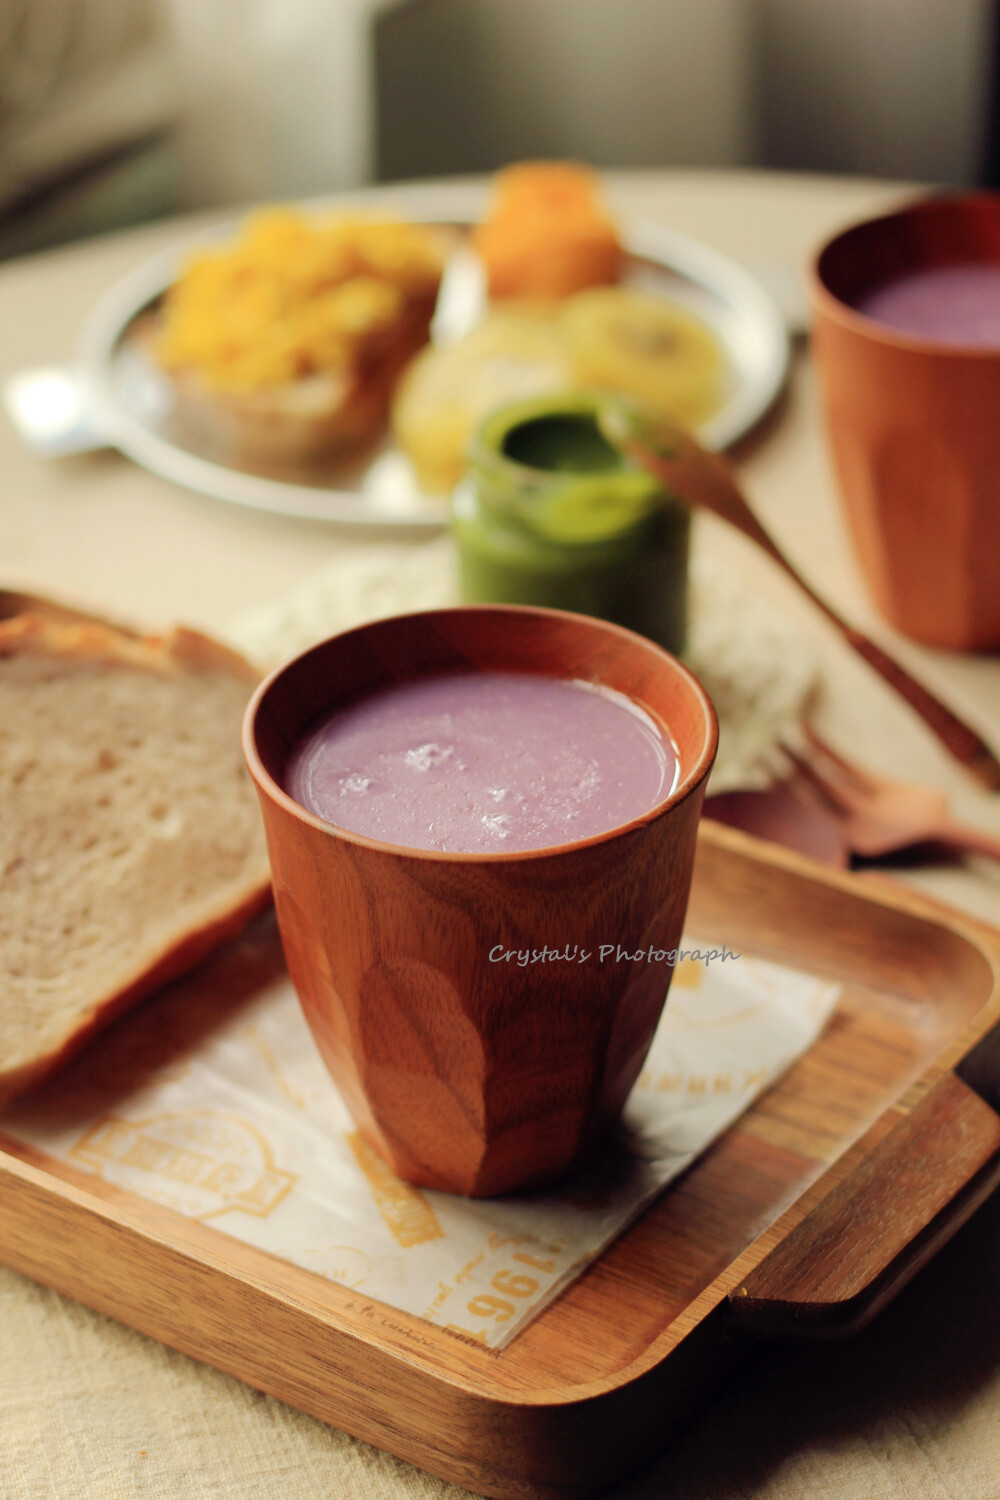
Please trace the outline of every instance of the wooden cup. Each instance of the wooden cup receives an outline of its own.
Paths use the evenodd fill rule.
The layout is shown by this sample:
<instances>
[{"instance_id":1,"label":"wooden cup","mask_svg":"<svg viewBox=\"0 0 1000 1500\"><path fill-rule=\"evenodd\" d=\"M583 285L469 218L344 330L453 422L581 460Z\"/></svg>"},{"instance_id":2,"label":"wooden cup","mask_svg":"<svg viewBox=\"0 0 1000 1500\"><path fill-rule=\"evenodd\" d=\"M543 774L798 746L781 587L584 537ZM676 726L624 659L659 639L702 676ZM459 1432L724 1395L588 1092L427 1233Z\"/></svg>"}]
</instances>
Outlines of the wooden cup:
<instances>
[{"instance_id":1,"label":"wooden cup","mask_svg":"<svg viewBox=\"0 0 1000 1500\"><path fill-rule=\"evenodd\" d=\"M694 677L664 650L629 631L594 619L548 610L501 606L458 608L381 620L326 641L281 668L260 686L247 710L243 748L262 803L277 913L290 972L321 1053L361 1131L399 1176L416 1183L475 1196L499 1194L553 1179L586 1154L617 1119L642 1066L665 1000L671 972L667 962L635 955L677 948L687 905L704 785L716 754L717 724L712 704ZM645 815L600 836L557 847L505 854L440 853L393 846L333 827L301 807L281 788L290 751L319 718L357 692L428 671L513 670L597 682L626 694L668 727L680 760L675 790ZM544 948L591 958L504 960L497 953L537 953Z\"/></svg>"},{"instance_id":2,"label":"wooden cup","mask_svg":"<svg viewBox=\"0 0 1000 1500\"><path fill-rule=\"evenodd\" d=\"M903 333L861 314L855 307L866 294L900 274L923 268L972 261L1000 263L1000 195L981 193L925 200L894 214L855 225L828 242L815 261L812 290L815 319L812 339L832 453L854 545L878 608L893 625L917 641L953 649L990 650L1000 644L1000 350L953 346Z\"/></svg>"}]
</instances>

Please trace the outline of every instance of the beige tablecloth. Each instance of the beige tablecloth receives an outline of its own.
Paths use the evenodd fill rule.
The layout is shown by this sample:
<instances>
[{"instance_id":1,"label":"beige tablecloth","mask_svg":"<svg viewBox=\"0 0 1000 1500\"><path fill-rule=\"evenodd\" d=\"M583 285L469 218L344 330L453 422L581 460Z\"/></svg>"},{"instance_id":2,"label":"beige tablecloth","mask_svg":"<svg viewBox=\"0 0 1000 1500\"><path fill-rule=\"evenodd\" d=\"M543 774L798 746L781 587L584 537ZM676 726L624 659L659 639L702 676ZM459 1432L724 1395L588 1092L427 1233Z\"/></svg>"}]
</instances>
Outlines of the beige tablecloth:
<instances>
[{"instance_id":1,"label":"beige tablecloth","mask_svg":"<svg viewBox=\"0 0 1000 1500\"><path fill-rule=\"evenodd\" d=\"M640 1476L619 1487L616 1495L690 1500L813 1497L1000 1497L1000 1202L993 1200L867 1333L836 1347L766 1349ZM210 1497L377 1500L462 1493L6 1270L0 1269L0 1495L5 1500L206 1500ZM180 618L214 631L304 583L323 563L369 544L332 528L246 512L181 491L109 453L49 462L30 456L0 420L0 555L3 577L156 625ZM810 366L800 348L787 397L736 456L747 493L799 566L842 610L883 640L1000 745L1000 661L931 653L896 639L873 618L846 539L819 427ZM659 219L769 273L800 274L811 248L840 223L896 202L913 189L869 182L742 173L621 174L611 185L620 212ZM840 647L826 626L742 539L709 522L699 528L698 545L738 567L743 579L799 619L825 664L823 723L831 735L876 767L943 785L953 794L956 810L1000 831L998 808L973 792L912 715ZM10 264L0 270L0 376L27 365L68 360L93 299L150 251L173 241L183 226L163 225ZM1000 870L980 861L908 872L914 884L1000 925Z\"/></svg>"}]
</instances>

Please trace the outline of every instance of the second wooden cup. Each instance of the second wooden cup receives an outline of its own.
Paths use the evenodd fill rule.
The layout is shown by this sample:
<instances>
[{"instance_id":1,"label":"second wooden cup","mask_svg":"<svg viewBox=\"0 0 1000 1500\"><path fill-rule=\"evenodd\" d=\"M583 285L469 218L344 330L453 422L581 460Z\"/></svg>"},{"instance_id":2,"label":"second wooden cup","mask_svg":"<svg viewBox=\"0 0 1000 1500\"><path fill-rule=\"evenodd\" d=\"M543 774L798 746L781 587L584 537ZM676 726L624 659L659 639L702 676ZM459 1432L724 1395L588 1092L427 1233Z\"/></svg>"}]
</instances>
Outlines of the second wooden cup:
<instances>
[{"instance_id":1,"label":"second wooden cup","mask_svg":"<svg viewBox=\"0 0 1000 1500\"><path fill-rule=\"evenodd\" d=\"M961 650L994 650L1000 647L1000 524L998 520L997 475L1000 470L1000 348L987 339L979 346L904 332L859 310L872 293L912 273L944 268L1000 266L1000 193L934 198L847 229L828 242L816 260L812 287L815 316L813 339L830 442L848 523L860 562L880 612L903 633L925 644Z\"/></svg>"}]
</instances>

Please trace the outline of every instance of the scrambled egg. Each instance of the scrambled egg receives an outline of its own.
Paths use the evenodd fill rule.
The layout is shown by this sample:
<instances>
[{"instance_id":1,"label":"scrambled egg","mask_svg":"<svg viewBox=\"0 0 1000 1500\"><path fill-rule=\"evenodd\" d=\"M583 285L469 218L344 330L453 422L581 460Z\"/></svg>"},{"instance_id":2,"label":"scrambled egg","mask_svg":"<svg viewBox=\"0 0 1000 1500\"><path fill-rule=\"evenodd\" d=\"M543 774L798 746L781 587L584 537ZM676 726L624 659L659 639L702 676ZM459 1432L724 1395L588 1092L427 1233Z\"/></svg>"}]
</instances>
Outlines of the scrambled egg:
<instances>
[{"instance_id":1,"label":"scrambled egg","mask_svg":"<svg viewBox=\"0 0 1000 1500\"><path fill-rule=\"evenodd\" d=\"M368 341L389 334L414 300L434 297L442 270L442 253L435 231L420 225L342 216L310 219L292 209L276 208L251 215L234 245L193 255L164 299L156 353L166 369L193 369L214 390L238 392L286 384L313 374L352 367Z\"/></svg>"}]
</instances>

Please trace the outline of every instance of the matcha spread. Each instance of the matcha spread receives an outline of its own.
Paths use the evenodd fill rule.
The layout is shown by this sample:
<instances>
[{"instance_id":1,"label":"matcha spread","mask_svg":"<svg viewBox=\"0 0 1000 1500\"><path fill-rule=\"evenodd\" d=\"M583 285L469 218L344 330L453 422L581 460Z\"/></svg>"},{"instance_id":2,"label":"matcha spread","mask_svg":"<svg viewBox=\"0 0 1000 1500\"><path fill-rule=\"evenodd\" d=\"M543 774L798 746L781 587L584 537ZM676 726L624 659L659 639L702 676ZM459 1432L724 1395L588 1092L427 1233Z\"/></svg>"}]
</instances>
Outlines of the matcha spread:
<instances>
[{"instance_id":1,"label":"matcha spread","mask_svg":"<svg viewBox=\"0 0 1000 1500\"><path fill-rule=\"evenodd\" d=\"M655 478L622 453L607 436L601 417L616 400L599 396L557 394L505 407L486 418L472 442L468 469L452 500L452 528L459 554L463 601L541 605L597 616L636 630L676 653L684 646L689 516L681 501L665 493Z\"/></svg>"}]
</instances>

